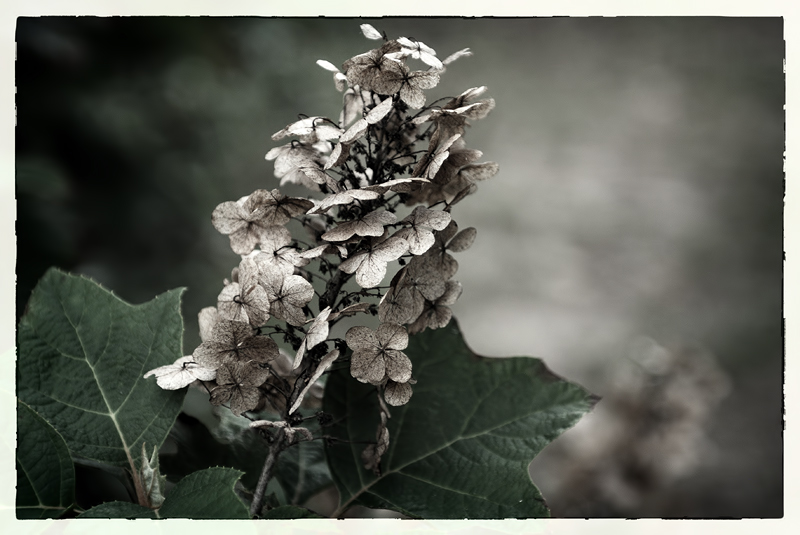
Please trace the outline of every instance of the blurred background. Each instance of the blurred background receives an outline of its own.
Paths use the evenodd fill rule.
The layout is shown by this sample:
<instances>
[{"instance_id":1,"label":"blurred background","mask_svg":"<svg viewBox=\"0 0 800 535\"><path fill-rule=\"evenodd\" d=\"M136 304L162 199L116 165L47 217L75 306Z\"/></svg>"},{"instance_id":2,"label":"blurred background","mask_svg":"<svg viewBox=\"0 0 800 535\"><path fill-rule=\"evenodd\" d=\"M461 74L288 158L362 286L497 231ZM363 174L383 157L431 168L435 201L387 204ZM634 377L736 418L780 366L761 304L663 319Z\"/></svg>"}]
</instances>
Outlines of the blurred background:
<instances>
[{"instance_id":1,"label":"blurred background","mask_svg":"<svg viewBox=\"0 0 800 535\"><path fill-rule=\"evenodd\" d=\"M198 345L197 311L215 303L223 280L239 260L209 221L215 205L278 184L264 155L275 144L269 137L302 114L338 117L342 102L329 73L314 64L318 58L337 64L376 45L363 37L357 26L366 21L393 37L406 36L426 42L441 58L469 46L475 55L452 63L428 101L486 84L498 107L466 133L466 142L502 169L453 211L460 226L478 228L476 244L458 257L464 294L453 308L472 349L487 356L533 355L543 358L552 370L604 397L593 413L551 445L531 465L532 475L556 517L780 517L783 513L782 239L784 122L783 23L779 18L303 19L227 18L43 18L18 18L16 79L17 319L21 315L34 285L49 266L89 275L126 300L139 304L172 287L184 286L185 352Z\"/></svg>"}]
</instances>

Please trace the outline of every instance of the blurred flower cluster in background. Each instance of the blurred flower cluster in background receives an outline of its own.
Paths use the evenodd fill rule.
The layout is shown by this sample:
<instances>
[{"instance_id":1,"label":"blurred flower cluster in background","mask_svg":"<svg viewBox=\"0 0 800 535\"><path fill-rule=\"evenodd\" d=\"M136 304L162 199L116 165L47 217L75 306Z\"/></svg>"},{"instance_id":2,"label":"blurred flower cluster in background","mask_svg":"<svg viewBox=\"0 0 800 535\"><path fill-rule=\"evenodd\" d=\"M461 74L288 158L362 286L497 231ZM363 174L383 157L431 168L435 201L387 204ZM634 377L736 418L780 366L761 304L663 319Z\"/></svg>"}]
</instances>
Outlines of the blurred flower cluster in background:
<instances>
[{"instance_id":1,"label":"blurred flower cluster in background","mask_svg":"<svg viewBox=\"0 0 800 535\"><path fill-rule=\"evenodd\" d=\"M782 311L782 239L784 120L783 26L778 18L339 19L46 17L17 19L17 317L22 314L34 284L50 265L88 275L134 304L174 287L184 286L185 349L199 345L197 312L216 299L221 282L239 260L210 220L218 203L279 185L265 154L277 144L269 137L304 113L311 116L338 114L342 97L317 59L337 65L369 46L358 27L361 22L427 43L443 58L467 46L474 54L451 65L435 95L456 97L465 88L486 84L498 107L469 134L470 143L500 165L500 173L459 204L459 223L479 229L474 245L459 258L463 295L453 308L472 350L492 356L536 355L554 370L603 397L594 412L537 457L530 469L555 516L775 517L783 514Z\"/></svg>"}]
</instances>

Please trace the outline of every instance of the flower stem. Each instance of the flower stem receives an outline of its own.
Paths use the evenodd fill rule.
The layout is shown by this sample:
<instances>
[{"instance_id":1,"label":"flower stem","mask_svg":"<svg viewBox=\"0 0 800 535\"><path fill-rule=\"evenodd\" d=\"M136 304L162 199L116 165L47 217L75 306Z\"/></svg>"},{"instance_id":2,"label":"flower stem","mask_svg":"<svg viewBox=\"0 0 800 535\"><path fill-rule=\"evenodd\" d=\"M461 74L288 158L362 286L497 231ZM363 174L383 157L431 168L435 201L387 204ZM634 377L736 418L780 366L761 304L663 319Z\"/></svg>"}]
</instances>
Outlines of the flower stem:
<instances>
[{"instance_id":1,"label":"flower stem","mask_svg":"<svg viewBox=\"0 0 800 535\"><path fill-rule=\"evenodd\" d=\"M250 509L250 518L255 517L260 511L263 506L264 497L267 486L272 476L273 469L280 454L285 447L284 441L285 437L284 431L281 427L278 432L276 439L271 446L263 467L253 498Z\"/></svg>"}]
</instances>

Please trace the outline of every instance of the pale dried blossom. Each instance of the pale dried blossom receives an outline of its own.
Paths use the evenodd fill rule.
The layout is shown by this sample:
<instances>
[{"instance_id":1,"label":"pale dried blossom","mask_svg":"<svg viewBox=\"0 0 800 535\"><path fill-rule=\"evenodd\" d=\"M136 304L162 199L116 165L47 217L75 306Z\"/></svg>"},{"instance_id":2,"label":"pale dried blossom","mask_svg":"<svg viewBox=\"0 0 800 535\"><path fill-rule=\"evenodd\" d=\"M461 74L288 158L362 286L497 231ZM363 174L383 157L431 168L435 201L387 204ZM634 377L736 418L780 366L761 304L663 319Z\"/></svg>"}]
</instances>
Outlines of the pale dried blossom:
<instances>
[{"instance_id":1,"label":"pale dried blossom","mask_svg":"<svg viewBox=\"0 0 800 535\"><path fill-rule=\"evenodd\" d=\"M412 176L430 179L434 178L442 165L449 155L449 148L460 138L461 134L457 133L444 140L440 143L434 144L432 143L428 151L413 170Z\"/></svg>"},{"instance_id":2,"label":"pale dried blossom","mask_svg":"<svg viewBox=\"0 0 800 535\"><path fill-rule=\"evenodd\" d=\"M199 334L202 342L210 340L212 335L213 328L219 320L219 314L216 307L204 307L198 314Z\"/></svg>"},{"instance_id":3,"label":"pale dried blossom","mask_svg":"<svg viewBox=\"0 0 800 535\"><path fill-rule=\"evenodd\" d=\"M267 363L278 356L278 346L271 338L264 336L258 336L249 323L220 319L213 327L208 339L195 349L192 356L195 362L210 369L218 369L226 359L246 362L251 361L259 363Z\"/></svg>"},{"instance_id":4,"label":"pale dried blossom","mask_svg":"<svg viewBox=\"0 0 800 535\"><path fill-rule=\"evenodd\" d=\"M375 332L364 326L356 326L349 329L346 334L346 343L353 351L351 358L351 374L358 380L365 383L380 384L386 377L398 382L407 382L411 377L411 362L402 350L408 346L408 334L403 326L396 324L385 323L380 325Z\"/></svg>"},{"instance_id":5,"label":"pale dried blossom","mask_svg":"<svg viewBox=\"0 0 800 535\"><path fill-rule=\"evenodd\" d=\"M443 65L441 61L436 56L435 50L421 42L404 37L397 38L397 42L402 46L400 51L393 54L393 57L403 57L408 56L420 60L436 70L442 69Z\"/></svg>"},{"instance_id":6,"label":"pale dried blossom","mask_svg":"<svg viewBox=\"0 0 800 535\"><path fill-rule=\"evenodd\" d=\"M460 252L469 248L476 237L476 230L470 227L459 232L454 219L444 230L434 233L435 240L433 245L422 255L413 259L409 266L414 265L414 269L421 271L428 271L436 273L445 280L452 278L458 270L458 263L447 251Z\"/></svg>"},{"instance_id":7,"label":"pale dried blossom","mask_svg":"<svg viewBox=\"0 0 800 535\"><path fill-rule=\"evenodd\" d=\"M177 390L186 387L197 380L204 381L210 381L214 379L216 375L216 371L212 369L202 366L194 361L192 356L184 356L175 361L173 364L159 367L149 371L142 377L146 378L155 375L158 386L166 390Z\"/></svg>"},{"instance_id":8,"label":"pale dried blossom","mask_svg":"<svg viewBox=\"0 0 800 535\"><path fill-rule=\"evenodd\" d=\"M314 386L316 382L338 357L339 355L339 351L335 349L325 355L320 361L316 369L309 379L307 384L300 392L297 398L292 406L289 410L289 414L294 413L300 406L305 396Z\"/></svg>"},{"instance_id":9,"label":"pale dried blossom","mask_svg":"<svg viewBox=\"0 0 800 535\"><path fill-rule=\"evenodd\" d=\"M326 60L317 60L316 64L328 71L333 73L333 78L336 89L341 92L343 91L347 80L346 76L334 65Z\"/></svg>"},{"instance_id":10,"label":"pale dried blossom","mask_svg":"<svg viewBox=\"0 0 800 535\"><path fill-rule=\"evenodd\" d=\"M344 145L352 143L365 135L369 126L378 122L384 118L392 110L392 98L389 97L377 105L364 116L351 126L342 135L340 139L340 144Z\"/></svg>"},{"instance_id":11,"label":"pale dried blossom","mask_svg":"<svg viewBox=\"0 0 800 535\"><path fill-rule=\"evenodd\" d=\"M409 334L415 334L421 332L427 328L434 329L444 328L450 321L452 317L452 310L448 307L454 304L460 296L462 292L462 286L458 281L450 280L446 284L445 292L438 298L432 302L426 300L423 311L415 321L408 326L408 330Z\"/></svg>"},{"instance_id":12,"label":"pale dried blossom","mask_svg":"<svg viewBox=\"0 0 800 535\"><path fill-rule=\"evenodd\" d=\"M346 345L352 350L349 373L359 381L376 385L381 419L375 439L361 454L365 466L379 474L381 457L389 447L388 406L405 405L412 397L412 363L405 353L409 334L445 326L453 316L450 308L462 290L452 278L459 266L450 254L467 249L476 236L473 228L459 232L451 213L453 206L476 188L475 183L497 173L496 163L476 163L483 153L467 147L463 139L468 122L482 118L495 106L492 99L478 100L487 88L474 86L456 97L427 103L426 91L438 85L446 65L471 53L465 48L440 61L432 48L406 36L393 40L366 23L360 29L378 47L344 61L340 69L324 59L316 63L332 74L336 89L344 91L338 124L322 116L302 116L273 135L273 141L293 136L295 140L266 152L280 183L294 182L311 190L313 198L286 197L277 189L260 189L238 201L219 204L212 217L213 226L230 237L232 249L243 257L219 293L217 306L203 309L199 316L202 343L187 360L149 372L159 383L180 388L200 378L211 391L212 404L229 403L234 414L270 408L278 411L284 418L255 421L250 427L280 430L287 438L284 445L314 438L309 430L298 426L298 409L320 401L324 381L320 381ZM345 340L330 338L331 326L343 317L369 313L379 316L377 331L359 324L346 331ZM380 286L395 259L402 265L387 287ZM280 351L273 336L294 348L294 355ZM429 69L415 70L410 61L421 60ZM293 237L299 226L311 237ZM411 211L397 216L405 204ZM261 433L270 441L275 434ZM353 292L353 281L362 288Z\"/></svg>"},{"instance_id":13,"label":"pale dried blossom","mask_svg":"<svg viewBox=\"0 0 800 535\"><path fill-rule=\"evenodd\" d=\"M329 119L321 117L309 117L295 122L288 125L283 129L272 135L272 140L278 140L288 136L296 136L306 138L304 141L314 143L317 141L325 141L338 138L342 134L342 130L333 124Z\"/></svg>"},{"instance_id":14,"label":"pale dried blossom","mask_svg":"<svg viewBox=\"0 0 800 535\"><path fill-rule=\"evenodd\" d=\"M230 409L237 416L246 411L255 409L259 404L262 397L258 387L264 384L270 374L269 370L254 366L252 362L229 359L218 368L216 378L217 386L212 389L210 401L216 406L226 402L230 402Z\"/></svg>"},{"instance_id":15,"label":"pale dried blossom","mask_svg":"<svg viewBox=\"0 0 800 535\"><path fill-rule=\"evenodd\" d=\"M372 40L377 40L382 38L384 35L372 26L372 25L364 23L360 25L360 29L365 37Z\"/></svg>"},{"instance_id":16,"label":"pale dried blossom","mask_svg":"<svg viewBox=\"0 0 800 535\"><path fill-rule=\"evenodd\" d=\"M331 254L340 256L342 258L347 258L348 254L346 248L341 245L335 244L325 244L302 252L297 255L307 260L315 259L325 255L329 255Z\"/></svg>"},{"instance_id":17,"label":"pale dried blossom","mask_svg":"<svg viewBox=\"0 0 800 535\"><path fill-rule=\"evenodd\" d=\"M311 146L302 142L296 141L292 141L291 143L271 149L264 158L269 161L274 160L274 173L276 178L281 178L293 171L299 167L314 166L318 165L319 152Z\"/></svg>"},{"instance_id":18,"label":"pale dried blossom","mask_svg":"<svg viewBox=\"0 0 800 535\"><path fill-rule=\"evenodd\" d=\"M294 268L306 265L308 260L300 256L299 252L295 248L290 246L292 240L291 235L285 227L278 227L279 231L273 232L260 241L259 245L260 251L251 258L262 273L272 269L279 271L287 275L294 273Z\"/></svg>"},{"instance_id":19,"label":"pale dried blossom","mask_svg":"<svg viewBox=\"0 0 800 535\"><path fill-rule=\"evenodd\" d=\"M347 221L340 224L324 234L320 237L325 241L338 242L347 240L355 235L362 236L369 236L378 237L384 235L384 226L390 224L395 223L397 219L395 215L390 212L382 210L376 210L363 215L351 221Z\"/></svg>"},{"instance_id":20,"label":"pale dried blossom","mask_svg":"<svg viewBox=\"0 0 800 535\"><path fill-rule=\"evenodd\" d=\"M370 200L376 199L380 197L380 193L370 190L352 189L331 195L322 200L320 204L307 212L310 214L324 213L334 206L350 204L357 201Z\"/></svg>"},{"instance_id":21,"label":"pale dried blossom","mask_svg":"<svg viewBox=\"0 0 800 535\"><path fill-rule=\"evenodd\" d=\"M267 297L270 303L270 311L273 316L283 320L294 326L302 326L305 322L306 316L302 309L314 297L314 290L311 284L301 276L295 275L286 275L278 270L268 269L262 272L260 281L267 293Z\"/></svg>"},{"instance_id":22,"label":"pale dried blossom","mask_svg":"<svg viewBox=\"0 0 800 535\"><path fill-rule=\"evenodd\" d=\"M250 258L243 258L240 264L239 277L240 282L234 282L224 287L218 297L217 309L220 317L224 319L250 323L250 325L257 328L265 323L269 318L269 302L265 291L259 284L259 270L254 260Z\"/></svg>"},{"instance_id":23,"label":"pale dried blossom","mask_svg":"<svg viewBox=\"0 0 800 535\"><path fill-rule=\"evenodd\" d=\"M258 242L275 230L272 222L260 201L260 196L255 193L237 202L230 201L222 203L216 207L212 215L212 222L217 230L223 234L229 235L231 248L237 254L246 255L253 251Z\"/></svg>"},{"instance_id":24,"label":"pale dried blossom","mask_svg":"<svg viewBox=\"0 0 800 535\"><path fill-rule=\"evenodd\" d=\"M392 406L401 406L407 404L413 394L411 384L413 379L406 382L395 382L390 379L385 386L384 391L384 396L386 403Z\"/></svg>"},{"instance_id":25,"label":"pale dried blossom","mask_svg":"<svg viewBox=\"0 0 800 535\"><path fill-rule=\"evenodd\" d=\"M358 85L361 89L374 92L381 95L391 95L398 92L402 83L396 78L402 68L400 62L385 55L400 49L400 45L388 43L382 47L349 59L343 66L348 82L352 87Z\"/></svg>"},{"instance_id":26,"label":"pale dried blossom","mask_svg":"<svg viewBox=\"0 0 800 535\"><path fill-rule=\"evenodd\" d=\"M451 219L451 215L447 212L431 210L421 206L417 206L410 215L399 222L409 224L409 226L396 232L393 236L405 239L409 246L408 251L414 255L421 255L431 247L435 241L432 230L443 230L449 223Z\"/></svg>"},{"instance_id":27,"label":"pale dried blossom","mask_svg":"<svg viewBox=\"0 0 800 535\"><path fill-rule=\"evenodd\" d=\"M386 274L388 262L395 260L407 252L408 248L408 242L402 238L394 236L388 237L388 234L380 238L368 240L365 249L356 253L340 264L339 269L346 273L355 273L356 282L363 288L371 288L380 284Z\"/></svg>"},{"instance_id":28,"label":"pale dried blossom","mask_svg":"<svg viewBox=\"0 0 800 535\"><path fill-rule=\"evenodd\" d=\"M464 48L446 57L442 62L443 66L449 65L451 63L463 57L467 57L473 55L469 48Z\"/></svg>"},{"instance_id":29,"label":"pale dried blossom","mask_svg":"<svg viewBox=\"0 0 800 535\"><path fill-rule=\"evenodd\" d=\"M292 368L297 369L302 361L305 352L310 350L327 339L329 331L328 318L331 312L331 308L326 306L313 321L306 334L296 354Z\"/></svg>"}]
</instances>

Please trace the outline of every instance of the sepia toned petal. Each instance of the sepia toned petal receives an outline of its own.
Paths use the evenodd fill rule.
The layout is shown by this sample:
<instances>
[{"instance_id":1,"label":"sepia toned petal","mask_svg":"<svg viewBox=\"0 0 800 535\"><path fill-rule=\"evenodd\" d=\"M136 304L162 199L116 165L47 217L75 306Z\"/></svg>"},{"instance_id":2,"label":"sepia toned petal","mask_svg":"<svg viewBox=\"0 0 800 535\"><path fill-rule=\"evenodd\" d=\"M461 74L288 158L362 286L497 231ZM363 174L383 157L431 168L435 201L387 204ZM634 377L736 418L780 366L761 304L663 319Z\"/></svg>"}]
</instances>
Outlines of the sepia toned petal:
<instances>
[{"instance_id":1,"label":"sepia toned petal","mask_svg":"<svg viewBox=\"0 0 800 535\"><path fill-rule=\"evenodd\" d=\"M363 288L372 288L379 285L386 274L387 266L387 262L377 257L375 254L367 253L364 259L357 268L355 277L356 283Z\"/></svg>"},{"instance_id":2,"label":"sepia toned petal","mask_svg":"<svg viewBox=\"0 0 800 535\"><path fill-rule=\"evenodd\" d=\"M469 227L459 232L447 245L447 249L454 252L461 252L470 248L476 238L477 232L474 227Z\"/></svg>"},{"instance_id":3,"label":"sepia toned petal","mask_svg":"<svg viewBox=\"0 0 800 535\"><path fill-rule=\"evenodd\" d=\"M424 106L426 99L425 93L419 88L410 86L406 84L402 86L399 93L400 99L410 107L418 110Z\"/></svg>"},{"instance_id":4,"label":"sepia toned petal","mask_svg":"<svg viewBox=\"0 0 800 535\"><path fill-rule=\"evenodd\" d=\"M463 288L460 282L453 280L449 280L446 284L445 292L434 302L438 305L443 305L448 306L454 304L460 296L463 290Z\"/></svg>"},{"instance_id":5,"label":"sepia toned petal","mask_svg":"<svg viewBox=\"0 0 800 535\"><path fill-rule=\"evenodd\" d=\"M482 181L490 178L497 174L499 170L499 165L494 162L483 162L485 163L470 164L463 167L459 170L458 175L471 182Z\"/></svg>"},{"instance_id":6,"label":"sepia toned petal","mask_svg":"<svg viewBox=\"0 0 800 535\"><path fill-rule=\"evenodd\" d=\"M339 144L350 144L364 136L366 134L369 124L363 117L351 125L342 135L339 140Z\"/></svg>"},{"instance_id":7,"label":"sepia toned petal","mask_svg":"<svg viewBox=\"0 0 800 535\"><path fill-rule=\"evenodd\" d=\"M229 201L222 203L216 207L212 213L212 223L217 230L221 233L227 235L237 231L248 225L246 219L248 214L244 208L236 202Z\"/></svg>"},{"instance_id":8,"label":"sepia toned petal","mask_svg":"<svg viewBox=\"0 0 800 535\"><path fill-rule=\"evenodd\" d=\"M246 361L253 361L259 363L267 363L273 360L279 356L279 351L276 342L267 336L262 335L250 338L246 341L242 342L237 353L239 359Z\"/></svg>"},{"instance_id":9,"label":"sepia toned petal","mask_svg":"<svg viewBox=\"0 0 800 535\"><path fill-rule=\"evenodd\" d=\"M300 406L304 397L313 386L314 384L339 356L339 351L335 349L323 356L316 369L292 406L289 411L289 415L297 410Z\"/></svg>"},{"instance_id":10,"label":"sepia toned petal","mask_svg":"<svg viewBox=\"0 0 800 535\"><path fill-rule=\"evenodd\" d=\"M423 227L412 227L401 229L394 234L393 237L402 238L408 243L408 252L414 255L420 255L424 253L435 243L435 239L431 230Z\"/></svg>"},{"instance_id":11,"label":"sepia toned petal","mask_svg":"<svg viewBox=\"0 0 800 535\"><path fill-rule=\"evenodd\" d=\"M247 388L242 387L231 389L231 394L229 399L230 405L230 409L233 414L238 416L247 411L255 409L258 405L262 396L261 392L255 388Z\"/></svg>"},{"instance_id":12,"label":"sepia toned petal","mask_svg":"<svg viewBox=\"0 0 800 535\"><path fill-rule=\"evenodd\" d=\"M242 255L246 255L252 252L255 248L259 241L259 233L258 233L251 229L252 224L245 224L247 225L234 232L229 235L231 249L237 254Z\"/></svg>"},{"instance_id":13,"label":"sepia toned petal","mask_svg":"<svg viewBox=\"0 0 800 535\"><path fill-rule=\"evenodd\" d=\"M405 349L408 345L409 338L405 329L402 325L389 323L381 323L376 332L376 337L381 347L396 350L400 350Z\"/></svg>"},{"instance_id":14,"label":"sepia toned petal","mask_svg":"<svg viewBox=\"0 0 800 535\"><path fill-rule=\"evenodd\" d=\"M463 57L471 56L472 54L469 48L465 48L458 51L448 56L442 60L442 65L448 65L453 62Z\"/></svg>"},{"instance_id":15,"label":"sepia toned petal","mask_svg":"<svg viewBox=\"0 0 800 535\"><path fill-rule=\"evenodd\" d=\"M345 337L348 347L354 350L367 350L377 352L379 345L374 331L364 326L353 326L346 332Z\"/></svg>"},{"instance_id":16,"label":"sepia toned petal","mask_svg":"<svg viewBox=\"0 0 800 535\"><path fill-rule=\"evenodd\" d=\"M389 97L381 102L380 104L375 107L365 116L364 120L369 124L375 124L381 120L391 111L392 107L392 97Z\"/></svg>"},{"instance_id":17,"label":"sepia toned petal","mask_svg":"<svg viewBox=\"0 0 800 535\"><path fill-rule=\"evenodd\" d=\"M320 59L316 61L316 64L323 68L323 69L327 70L331 72L339 72L339 69L329 61Z\"/></svg>"},{"instance_id":18,"label":"sepia toned petal","mask_svg":"<svg viewBox=\"0 0 800 535\"><path fill-rule=\"evenodd\" d=\"M385 359L385 374L392 380L399 382L406 382L411 378L412 368L412 364L410 360L402 351L390 349L384 351Z\"/></svg>"},{"instance_id":19,"label":"sepia toned petal","mask_svg":"<svg viewBox=\"0 0 800 535\"><path fill-rule=\"evenodd\" d=\"M383 355L375 351L360 349L355 349L351 357L351 364L350 368L351 374L354 378L363 383L380 384L385 376L385 361Z\"/></svg>"},{"instance_id":20,"label":"sepia toned petal","mask_svg":"<svg viewBox=\"0 0 800 535\"><path fill-rule=\"evenodd\" d=\"M351 274L357 271L361 266L368 258L368 252L361 252L354 255L340 264L339 267L340 270L346 273Z\"/></svg>"},{"instance_id":21,"label":"sepia toned petal","mask_svg":"<svg viewBox=\"0 0 800 535\"><path fill-rule=\"evenodd\" d=\"M394 179L378 184L364 187L361 189L374 191L382 194L390 190L397 192L409 192L419 188L423 184L429 183L429 179L414 177L409 177L407 178Z\"/></svg>"},{"instance_id":22,"label":"sepia toned petal","mask_svg":"<svg viewBox=\"0 0 800 535\"><path fill-rule=\"evenodd\" d=\"M307 333L296 354L292 369L297 369L302 361L305 351L313 349L317 345L323 342L327 339L329 331L328 318L331 312L331 307L325 307L314 320Z\"/></svg>"},{"instance_id":23,"label":"sepia toned petal","mask_svg":"<svg viewBox=\"0 0 800 535\"><path fill-rule=\"evenodd\" d=\"M415 311L416 306L414 300L409 292L400 292L396 294L394 288L390 288L382 298L378 307L378 316L381 323L390 323L405 324L414 319L421 313L421 309Z\"/></svg>"},{"instance_id":24,"label":"sepia toned petal","mask_svg":"<svg viewBox=\"0 0 800 535\"><path fill-rule=\"evenodd\" d=\"M365 37L371 40L375 40L382 39L382 34L371 25L366 23L360 25L360 29Z\"/></svg>"},{"instance_id":25,"label":"sepia toned petal","mask_svg":"<svg viewBox=\"0 0 800 535\"><path fill-rule=\"evenodd\" d=\"M407 382L398 383L392 380L388 381L384 390L384 397L387 403L392 406L401 406L407 404L412 395L412 386Z\"/></svg>"},{"instance_id":26,"label":"sepia toned petal","mask_svg":"<svg viewBox=\"0 0 800 535\"><path fill-rule=\"evenodd\" d=\"M349 156L350 144L341 142L341 139L332 150L323 168L325 170L338 166L345 162Z\"/></svg>"},{"instance_id":27,"label":"sepia toned petal","mask_svg":"<svg viewBox=\"0 0 800 535\"><path fill-rule=\"evenodd\" d=\"M204 342L210 339L212 329L219 319L219 315L216 307L206 307L201 309L198 315L199 332L201 340Z\"/></svg>"}]
</instances>

